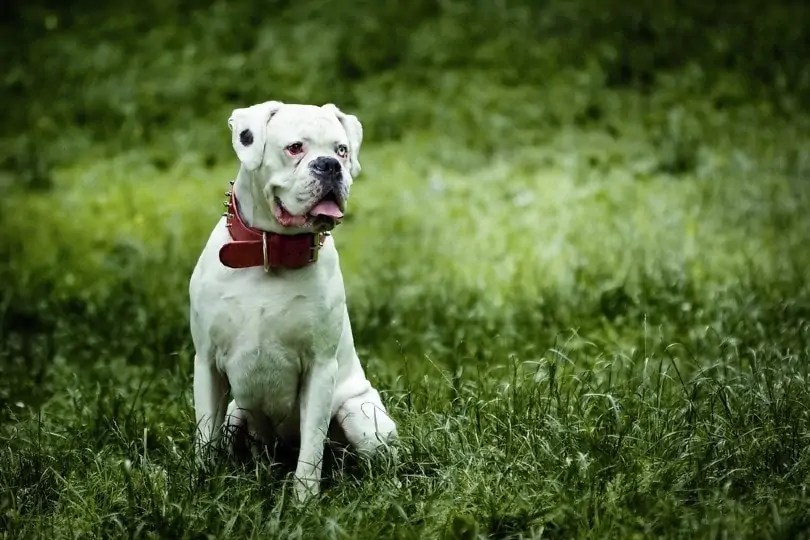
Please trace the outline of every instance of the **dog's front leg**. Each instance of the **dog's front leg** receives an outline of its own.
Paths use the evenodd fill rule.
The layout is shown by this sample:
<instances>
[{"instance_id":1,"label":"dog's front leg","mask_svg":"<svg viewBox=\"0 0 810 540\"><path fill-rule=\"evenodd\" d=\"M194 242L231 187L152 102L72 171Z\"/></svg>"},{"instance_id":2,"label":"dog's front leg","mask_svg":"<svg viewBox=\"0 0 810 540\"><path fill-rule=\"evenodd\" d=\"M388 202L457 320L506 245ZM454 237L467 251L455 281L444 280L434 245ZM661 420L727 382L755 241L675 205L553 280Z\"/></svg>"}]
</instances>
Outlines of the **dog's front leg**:
<instances>
[{"instance_id":1,"label":"dog's front leg","mask_svg":"<svg viewBox=\"0 0 810 540\"><path fill-rule=\"evenodd\" d=\"M204 460L208 453L211 444L218 441L225 415L228 390L228 383L212 362L198 354L195 358L194 367L194 402L197 427L196 447L198 459Z\"/></svg>"},{"instance_id":2,"label":"dog's front leg","mask_svg":"<svg viewBox=\"0 0 810 540\"><path fill-rule=\"evenodd\" d=\"M336 358L325 362L314 362L305 374L300 397L300 448L294 481L296 497L301 503L318 494L322 471L323 453L331 417L332 402L334 394L338 367Z\"/></svg>"}]
</instances>

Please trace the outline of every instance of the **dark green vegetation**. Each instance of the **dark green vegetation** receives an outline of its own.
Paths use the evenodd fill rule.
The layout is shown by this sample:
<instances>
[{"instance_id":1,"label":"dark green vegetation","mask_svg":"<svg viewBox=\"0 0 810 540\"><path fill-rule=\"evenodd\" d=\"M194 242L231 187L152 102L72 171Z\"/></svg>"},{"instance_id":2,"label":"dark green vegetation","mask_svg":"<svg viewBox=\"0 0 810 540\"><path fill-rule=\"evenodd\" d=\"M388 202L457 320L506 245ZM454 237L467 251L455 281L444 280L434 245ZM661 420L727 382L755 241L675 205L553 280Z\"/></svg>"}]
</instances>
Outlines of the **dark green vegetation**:
<instances>
[{"instance_id":1,"label":"dark green vegetation","mask_svg":"<svg viewBox=\"0 0 810 540\"><path fill-rule=\"evenodd\" d=\"M5 5L20 22L4 22L1 137L0 226L0 532L10 538L105 536L162 537L517 538L801 538L810 530L810 388L807 383L810 354L810 151L809 8L801 4L720 8L711 2L566 2L419 2L254 2L129 2L80 8ZM221 193L236 171L225 120L232 108L270 99L336 103L365 122L364 175L356 184L348 221L336 232L356 335L364 363L401 427L401 468L364 475L332 469L322 501L303 509L290 505L284 469L263 464L201 472L191 462L191 349L186 316L188 275L219 212Z\"/></svg>"}]
</instances>

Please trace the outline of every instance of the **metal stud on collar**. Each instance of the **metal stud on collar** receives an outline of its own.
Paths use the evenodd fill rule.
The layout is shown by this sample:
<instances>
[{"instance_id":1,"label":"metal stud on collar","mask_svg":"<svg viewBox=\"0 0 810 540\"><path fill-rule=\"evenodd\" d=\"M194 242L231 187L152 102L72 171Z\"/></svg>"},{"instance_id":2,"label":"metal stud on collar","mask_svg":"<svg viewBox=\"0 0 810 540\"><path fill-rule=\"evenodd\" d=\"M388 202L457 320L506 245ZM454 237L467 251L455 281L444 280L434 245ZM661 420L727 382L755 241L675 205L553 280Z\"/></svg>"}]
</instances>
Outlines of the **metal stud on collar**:
<instances>
[{"instance_id":1,"label":"metal stud on collar","mask_svg":"<svg viewBox=\"0 0 810 540\"><path fill-rule=\"evenodd\" d=\"M224 193L227 198L223 203L223 204L228 210L222 213L221 216L226 218L226 227L231 227L231 219L233 218L233 214L231 212L231 206L232 208L231 199L232 192L233 191L229 190ZM230 186L234 186L234 181L229 181Z\"/></svg>"}]
</instances>

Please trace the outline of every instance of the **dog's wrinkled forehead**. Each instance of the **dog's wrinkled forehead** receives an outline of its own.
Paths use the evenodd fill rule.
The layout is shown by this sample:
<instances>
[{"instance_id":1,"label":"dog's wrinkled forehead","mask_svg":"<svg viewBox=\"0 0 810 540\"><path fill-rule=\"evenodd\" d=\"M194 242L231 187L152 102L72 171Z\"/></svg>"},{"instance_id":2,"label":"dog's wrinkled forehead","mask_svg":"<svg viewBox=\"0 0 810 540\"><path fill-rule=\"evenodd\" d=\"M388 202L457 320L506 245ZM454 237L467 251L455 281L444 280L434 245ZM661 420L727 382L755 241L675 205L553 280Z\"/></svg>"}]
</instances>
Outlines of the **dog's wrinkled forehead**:
<instances>
[{"instance_id":1,"label":"dog's wrinkled forehead","mask_svg":"<svg viewBox=\"0 0 810 540\"><path fill-rule=\"evenodd\" d=\"M269 142L281 146L296 142L305 142L315 145L331 146L336 143L347 144L347 135L337 117L329 111L320 107L305 105L287 105L280 108L267 124L267 138Z\"/></svg>"}]
</instances>

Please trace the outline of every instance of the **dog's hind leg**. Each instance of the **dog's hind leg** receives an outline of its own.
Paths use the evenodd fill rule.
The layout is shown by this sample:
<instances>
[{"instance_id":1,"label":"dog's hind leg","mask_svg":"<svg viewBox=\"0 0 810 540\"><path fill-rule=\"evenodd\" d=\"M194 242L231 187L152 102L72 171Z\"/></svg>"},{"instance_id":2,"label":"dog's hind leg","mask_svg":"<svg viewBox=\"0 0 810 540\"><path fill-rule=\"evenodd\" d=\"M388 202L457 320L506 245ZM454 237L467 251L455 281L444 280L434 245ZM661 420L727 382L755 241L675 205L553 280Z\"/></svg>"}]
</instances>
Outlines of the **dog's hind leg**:
<instances>
[{"instance_id":1,"label":"dog's hind leg","mask_svg":"<svg viewBox=\"0 0 810 540\"><path fill-rule=\"evenodd\" d=\"M194 363L194 401L197 429L196 446L198 459L202 459L210 448L212 444L218 442L226 410L226 402L229 388L227 380L216 368L215 363L197 353Z\"/></svg>"},{"instance_id":2,"label":"dog's hind leg","mask_svg":"<svg viewBox=\"0 0 810 540\"><path fill-rule=\"evenodd\" d=\"M247 411L238 407L235 400L231 400L226 411L224 423L222 426L225 446L231 454L240 457L246 454L251 436L249 427Z\"/></svg>"},{"instance_id":3,"label":"dog's hind leg","mask_svg":"<svg viewBox=\"0 0 810 540\"><path fill-rule=\"evenodd\" d=\"M396 459L396 448L388 446L398 437L396 425L387 412L376 389L371 386L364 373L355 349L347 307L344 306L344 329L339 346L338 354L343 372L336 394L336 400L333 404L334 408L334 424L338 425L348 443L358 455L369 457L382 447L389 447L393 458Z\"/></svg>"},{"instance_id":4,"label":"dog's hind leg","mask_svg":"<svg viewBox=\"0 0 810 540\"><path fill-rule=\"evenodd\" d=\"M258 459L261 455L274 440L269 434L267 427L269 420L260 412L239 407L233 398L228 405L227 410L222 428L226 447L231 454L238 458L247 458L249 454L253 459Z\"/></svg>"},{"instance_id":5,"label":"dog's hind leg","mask_svg":"<svg viewBox=\"0 0 810 540\"><path fill-rule=\"evenodd\" d=\"M361 456L369 457L382 447L387 446L395 441L397 437L396 425L390 417L382 403L378 391L371 386L363 393L346 400L338 409L335 415L335 420L342 430L350 446Z\"/></svg>"}]
</instances>

